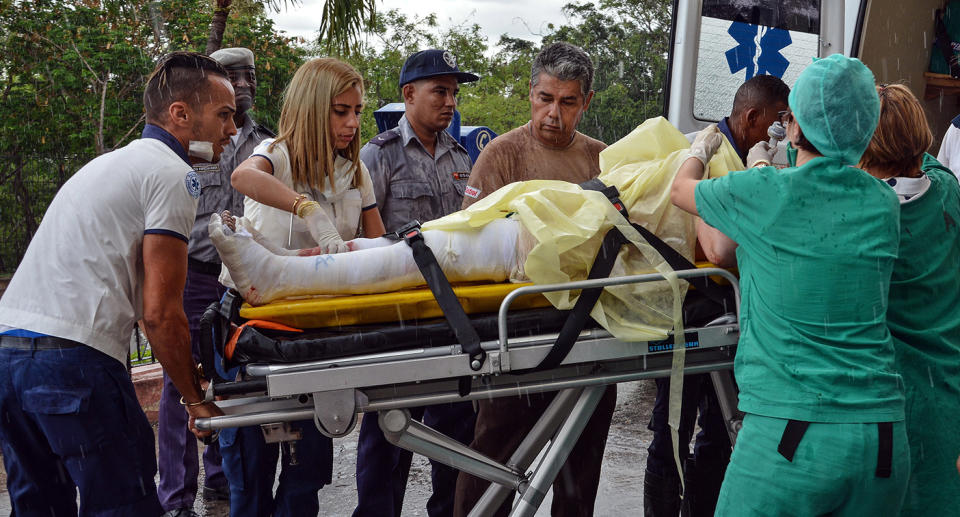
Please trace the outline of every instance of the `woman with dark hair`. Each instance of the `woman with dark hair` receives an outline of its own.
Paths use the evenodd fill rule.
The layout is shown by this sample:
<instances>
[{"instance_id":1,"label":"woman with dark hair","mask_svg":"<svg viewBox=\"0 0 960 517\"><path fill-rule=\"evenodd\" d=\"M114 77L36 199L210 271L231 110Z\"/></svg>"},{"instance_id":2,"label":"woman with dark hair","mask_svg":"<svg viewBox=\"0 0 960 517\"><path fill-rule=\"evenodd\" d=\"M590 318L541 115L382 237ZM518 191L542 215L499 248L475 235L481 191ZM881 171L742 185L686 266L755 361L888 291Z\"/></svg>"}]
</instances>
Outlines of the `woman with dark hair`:
<instances>
[{"instance_id":1,"label":"woman with dark hair","mask_svg":"<svg viewBox=\"0 0 960 517\"><path fill-rule=\"evenodd\" d=\"M911 455L910 479L900 516L949 515L960 509L960 479L956 476L954 459L960 452L960 436L957 432L956 416L960 413L960 250L960 186L952 172L927 153L933 139L921 104L905 85L895 84L878 86L881 109L879 126L858 165L870 174L887 182L897 194L900 204L900 245L891 280L887 324L893 337L897 368L903 379L906 395L906 423Z\"/></svg>"}]
</instances>

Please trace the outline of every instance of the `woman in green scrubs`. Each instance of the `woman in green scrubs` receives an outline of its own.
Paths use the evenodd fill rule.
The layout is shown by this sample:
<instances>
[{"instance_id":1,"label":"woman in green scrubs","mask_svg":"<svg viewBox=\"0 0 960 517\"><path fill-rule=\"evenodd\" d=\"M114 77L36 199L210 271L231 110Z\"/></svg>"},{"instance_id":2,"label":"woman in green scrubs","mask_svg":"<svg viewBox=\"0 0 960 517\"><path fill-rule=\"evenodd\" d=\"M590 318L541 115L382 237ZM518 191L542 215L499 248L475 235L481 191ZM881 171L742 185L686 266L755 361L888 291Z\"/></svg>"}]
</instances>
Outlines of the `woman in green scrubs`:
<instances>
[{"instance_id":1,"label":"woman in green scrubs","mask_svg":"<svg viewBox=\"0 0 960 517\"><path fill-rule=\"evenodd\" d=\"M952 172L926 153L933 140L923 109L914 95L903 84L878 87L881 106L880 122L859 166L890 185L898 195L900 207L900 245L891 280L887 324L893 337L897 367L903 378L906 395L906 423L911 455L910 479L900 516L950 515L960 511L960 480L955 469L955 458L960 452L960 435L957 431L957 417L960 413L960 256L960 187Z\"/></svg>"},{"instance_id":2,"label":"woman in green scrubs","mask_svg":"<svg viewBox=\"0 0 960 517\"><path fill-rule=\"evenodd\" d=\"M799 76L789 96L790 111L784 115L789 141L798 149L797 166L779 170L769 166L756 167L721 178L702 180L704 167L720 142L715 127L701 131L691 148L691 158L682 163L671 190L672 201L733 240L742 281L741 335L734 367L740 390L739 408L746 413L723 484L716 516L833 515L837 516L890 515L901 505L909 473L909 454L904 421L904 398L901 377L895 372L892 340L885 321L889 284L899 241L899 203L890 187L851 165L858 162L875 129L880 111L872 74L859 60L833 55L810 64Z\"/></svg>"}]
</instances>

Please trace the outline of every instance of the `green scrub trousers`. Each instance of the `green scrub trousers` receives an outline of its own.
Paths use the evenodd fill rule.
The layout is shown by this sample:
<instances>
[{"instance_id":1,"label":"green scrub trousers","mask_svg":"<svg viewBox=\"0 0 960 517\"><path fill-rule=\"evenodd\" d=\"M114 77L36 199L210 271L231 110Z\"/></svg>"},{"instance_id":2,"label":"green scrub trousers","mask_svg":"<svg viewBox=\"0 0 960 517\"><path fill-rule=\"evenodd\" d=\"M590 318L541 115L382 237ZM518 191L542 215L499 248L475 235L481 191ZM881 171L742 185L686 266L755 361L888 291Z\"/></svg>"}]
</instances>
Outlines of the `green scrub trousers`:
<instances>
[{"instance_id":1,"label":"green scrub trousers","mask_svg":"<svg viewBox=\"0 0 960 517\"><path fill-rule=\"evenodd\" d=\"M891 510L901 507L910 470L910 459L904 422L893 423L891 476L883 479L876 475L879 446L879 432L877 423L811 423L799 443L791 463L777 450L788 420L747 414L737 440L724 480L715 515L736 517L815 516L823 515L855 517L893 515Z\"/></svg>"}]
</instances>

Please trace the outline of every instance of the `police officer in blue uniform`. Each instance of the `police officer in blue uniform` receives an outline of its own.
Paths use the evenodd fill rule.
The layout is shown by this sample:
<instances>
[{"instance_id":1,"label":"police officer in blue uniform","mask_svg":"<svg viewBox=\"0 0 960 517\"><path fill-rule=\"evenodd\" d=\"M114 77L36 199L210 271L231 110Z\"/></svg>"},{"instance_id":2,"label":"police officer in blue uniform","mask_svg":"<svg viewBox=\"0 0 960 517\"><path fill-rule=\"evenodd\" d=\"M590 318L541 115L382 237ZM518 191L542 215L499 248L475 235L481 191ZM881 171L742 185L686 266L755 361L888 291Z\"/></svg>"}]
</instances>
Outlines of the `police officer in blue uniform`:
<instances>
[{"instance_id":1,"label":"police officer in blue uniform","mask_svg":"<svg viewBox=\"0 0 960 517\"><path fill-rule=\"evenodd\" d=\"M406 111L396 127L378 135L361 149L360 157L369 170L385 227L389 231L395 231L412 220L433 220L459 210L472 164L468 153L446 130L454 115L459 84L478 80L478 76L460 71L453 55L449 51L432 49L415 53L407 59L401 71L400 82ZM387 517L400 515L412 454L388 443L380 430L375 412L363 417L358 447L357 472L358 504L353 517ZM413 416L433 428L466 444L472 439L476 413L469 401L409 409ZM432 517L452 515L457 472L452 468L432 461L432 479L433 493L427 503L428 514Z\"/></svg>"}]
</instances>

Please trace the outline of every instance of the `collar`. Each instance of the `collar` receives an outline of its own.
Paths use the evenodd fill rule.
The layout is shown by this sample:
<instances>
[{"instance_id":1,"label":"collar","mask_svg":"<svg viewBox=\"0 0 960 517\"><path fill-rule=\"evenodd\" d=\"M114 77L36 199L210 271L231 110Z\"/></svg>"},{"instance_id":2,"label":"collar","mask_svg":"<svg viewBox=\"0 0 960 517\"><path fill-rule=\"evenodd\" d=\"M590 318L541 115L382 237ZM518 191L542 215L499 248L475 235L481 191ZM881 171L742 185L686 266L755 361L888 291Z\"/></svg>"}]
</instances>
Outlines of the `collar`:
<instances>
[{"instance_id":1,"label":"collar","mask_svg":"<svg viewBox=\"0 0 960 517\"><path fill-rule=\"evenodd\" d=\"M914 178L904 177L895 177L882 180L892 187L896 194L901 205L917 200L929 189L931 182L928 175L924 174L919 177Z\"/></svg>"},{"instance_id":2,"label":"collar","mask_svg":"<svg viewBox=\"0 0 960 517\"><path fill-rule=\"evenodd\" d=\"M149 123L145 125L140 138L147 139L149 138L158 140L165 144L173 151L186 163L190 166L190 161L187 153L180 142L171 134L161 127Z\"/></svg>"},{"instance_id":3,"label":"collar","mask_svg":"<svg viewBox=\"0 0 960 517\"><path fill-rule=\"evenodd\" d=\"M398 127L404 147L409 144L411 140L416 140L421 148L425 148L404 114L398 122ZM444 129L437 134L436 149L434 156L437 157L443 152L455 146L456 143L452 136Z\"/></svg>"},{"instance_id":4,"label":"collar","mask_svg":"<svg viewBox=\"0 0 960 517\"><path fill-rule=\"evenodd\" d=\"M738 147L734 139L729 126L728 119L730 117L724 117L717 125L718 129L722 132L737 154L740 158L742 162L746 163L746 156Z\"/></svg>"},{"instance_id":5,"label":"collar","mask_svg":"<svg viewBox=\"0 0 960 517\"><path fill-rule=\"evenodd\" d=\"M243 115L244 119L242 127L238 128L238 131L236 136L240 139L245 139L249 137L253 132L256 126L255 122L249 114L249 112L245 112Z\"/></svg>"}]
</instances>

